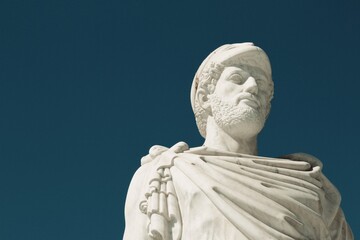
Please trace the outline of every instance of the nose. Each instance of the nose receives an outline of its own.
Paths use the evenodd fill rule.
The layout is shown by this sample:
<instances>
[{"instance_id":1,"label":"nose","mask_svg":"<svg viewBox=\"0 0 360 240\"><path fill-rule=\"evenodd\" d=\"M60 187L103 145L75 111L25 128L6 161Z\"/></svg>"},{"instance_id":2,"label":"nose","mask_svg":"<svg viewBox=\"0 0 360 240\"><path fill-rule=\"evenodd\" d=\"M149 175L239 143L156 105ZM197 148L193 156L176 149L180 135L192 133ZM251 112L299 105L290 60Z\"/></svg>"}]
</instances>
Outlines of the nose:
<instances>
[{"instance_id":1,"label":"nose","mask_svg":"<svg viewBox=\"0 0 360 240\"><path fill-rule=\"evenodd\" d=\"M244 91L247 92L248 92L255 95L258 93L258 86L255 79L251 76L249 77L248 78L243 85L244 87Z\"/></svg>"}]
</instances>

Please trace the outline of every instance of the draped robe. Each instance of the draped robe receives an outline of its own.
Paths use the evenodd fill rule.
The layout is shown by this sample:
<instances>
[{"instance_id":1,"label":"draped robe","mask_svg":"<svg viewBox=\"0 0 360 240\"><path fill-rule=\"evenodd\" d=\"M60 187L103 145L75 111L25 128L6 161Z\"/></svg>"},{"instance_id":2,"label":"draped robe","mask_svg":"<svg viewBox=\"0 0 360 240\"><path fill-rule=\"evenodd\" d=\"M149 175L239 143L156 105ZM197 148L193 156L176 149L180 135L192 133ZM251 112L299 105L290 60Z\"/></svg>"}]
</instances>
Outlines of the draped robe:
<instances>
[{"instance_id":1,"label":"draped robe","mask_svg":"<svg viewBox=\"0 0 360 240\"><path fill-rule=\"evenodd\" d=\"M147 239L166 240L235 240L244 239L257 240L274 239L278 240L303 239L335 240L342 239L353 239L352 233L346 221L340 206L341 197L337 190L322 173L322 163L313 156L301 153L288 155L281 158L272 158L218 151L203 146L186 150L180 148L186 143L179 143L170 149L156 145L150 150L150 154L142 158L142 165L135 174L130 185L125 206L126 227L124 235L124 240L143 240Z\"/></svg>"}]
</instances>

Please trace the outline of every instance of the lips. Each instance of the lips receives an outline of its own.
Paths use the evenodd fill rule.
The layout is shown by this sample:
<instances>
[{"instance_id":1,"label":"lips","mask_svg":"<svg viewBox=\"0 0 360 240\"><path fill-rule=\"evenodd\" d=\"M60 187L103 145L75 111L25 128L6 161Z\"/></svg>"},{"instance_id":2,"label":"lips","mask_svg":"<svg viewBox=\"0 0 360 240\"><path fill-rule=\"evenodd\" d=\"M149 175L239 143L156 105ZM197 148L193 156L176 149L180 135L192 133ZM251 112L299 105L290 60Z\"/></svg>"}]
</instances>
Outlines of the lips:
<instances>
[{"instance_id":1,"label":"lips","mask_svg":"<svg viewBox=\"0 0 360 240\"><path fill-rule=\"evenodd\" d=\"M254 108L258 108L259 106L258 102L253 100L245 99L244 99L239 102L242 102L249 106Z\"/></svg>"},{"instance_id":2,"label":"lips","mask_svg":"<svg viewBox=\"0 0 360 240\"><path fill-rule=\"evenodd\" d=\"M249 106L254 108L258 108L260 107L260 103L258 99L253 95L248 93L243 93L239 95L236 101L236 104L239 104L241 102Z\"/></svg>"}]
</instances>

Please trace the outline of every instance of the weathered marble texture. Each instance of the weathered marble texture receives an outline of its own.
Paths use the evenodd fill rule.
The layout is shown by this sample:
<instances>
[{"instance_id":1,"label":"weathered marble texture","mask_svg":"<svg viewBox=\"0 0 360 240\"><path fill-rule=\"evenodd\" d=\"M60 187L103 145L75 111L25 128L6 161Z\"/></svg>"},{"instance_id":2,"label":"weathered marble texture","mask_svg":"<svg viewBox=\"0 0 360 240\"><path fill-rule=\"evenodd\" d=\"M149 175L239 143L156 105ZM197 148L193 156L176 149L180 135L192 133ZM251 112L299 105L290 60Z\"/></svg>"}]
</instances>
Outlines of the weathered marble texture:
<instances>
[{"instance_id":1,"label":"weathered marble texture","mask_svg":"<svg viewBox=\"0 0 360 240\"><path fill-rule=\"evenodd\" d=\"M263 127L270 110L273 88L270 63L264 51L250 43L222 45L209 55L202 63L194 78L191 93L191 101L200 134L205 138L204 146L190 149L185 142L180 142L169 149L161 146L155 146L151 148L148 155L142 158L141 166L135 174L130 185L125 206L126 227L124 235L124 240L151 239L161 240L272 239L317 239L321 240L344 239L354 239L340 207L341 198L338 191L322 173L322 163L313 156L301 153L292 154L278 158L257 157L257 136Z\"/></svg>"}]
</instances>

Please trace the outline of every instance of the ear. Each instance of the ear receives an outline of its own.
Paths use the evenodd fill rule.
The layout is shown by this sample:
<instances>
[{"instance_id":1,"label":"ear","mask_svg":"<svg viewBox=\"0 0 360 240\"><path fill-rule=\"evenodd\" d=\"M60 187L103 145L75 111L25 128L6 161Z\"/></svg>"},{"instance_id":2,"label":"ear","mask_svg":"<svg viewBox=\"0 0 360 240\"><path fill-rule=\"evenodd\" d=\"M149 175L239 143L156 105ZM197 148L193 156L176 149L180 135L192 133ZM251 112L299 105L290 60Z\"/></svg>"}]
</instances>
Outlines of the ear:
<instances>
[{"instance_id":1,"label":"ear","mask_svg":"<svg viewBox=\"0 0 360 240\"><path fill-rule=\"evenodd\" d=\"M211 107L208 96L209 95L208 92L201 88L197 90L196 97L198 100L198 102L200 106L208 115L212 115Z\"/></svg>"}]
</instances>

